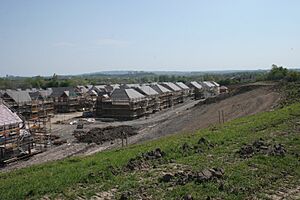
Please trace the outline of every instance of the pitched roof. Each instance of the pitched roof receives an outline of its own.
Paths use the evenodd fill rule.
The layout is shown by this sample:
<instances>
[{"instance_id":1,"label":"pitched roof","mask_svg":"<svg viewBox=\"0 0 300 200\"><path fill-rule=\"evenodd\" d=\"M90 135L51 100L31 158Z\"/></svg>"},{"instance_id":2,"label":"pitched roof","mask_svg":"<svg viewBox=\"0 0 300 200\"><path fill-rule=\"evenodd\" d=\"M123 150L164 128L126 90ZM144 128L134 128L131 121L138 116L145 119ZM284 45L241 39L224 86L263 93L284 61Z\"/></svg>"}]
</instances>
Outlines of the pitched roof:
<instances>
[{"instance_id":1,"label":"pitched roof","mask_svg":"<svg viewBox=\"0 0 300 200\"><path fill-rule=\"evenodd\" d=\"M166 88L159 84L155 83L156 84L151 84L150 87L154 89L154 90L160 94L165 93L172 92L170 90Z\"/></svg>"},{"instance_id":2,"label":"pitched roof","mask_svg":"<svg viewBox=\"0 0 300 200\"><path fill-rule=\"evenodd\" d=\"M140 84L127 84L125 85L131 88L139 88L140 86Z\"/></svg>"},{"instance_id":3,"label":"pitched roof","mask_svg":"<svg viewBox=\"0 0 300 200\"><path fill-rule=\"evenodd\" d=\"M114 88L114 89L119 88L120 88L121 85L119 84L111 84L110 86Z\"/></svg>"},{"instance_id":4,"label":"pitched roof","mask_svg":"<svg viewBox=\"0 0 300 200\"><path fill-rule=\"evenodd\" d=\"M92 87L89 91L93 90L94 91L98 93L101 93L106 92L104 93L108 92L107 86L105 85L96 85Z\"/></svg>"},{"instance_id":5,"label":"pitched roof","mask_svg":"<svg viewBox=\"0 0 300 200\"><path fill-rule=\"evenodd\" d=\"M189 83L194 87L198 89L202 89L203 88L202 85L201 85L197 82L196 81L193 81Z\"/></svg>"},{"instance_id":6,"label":"pitched roof","mask_svg":"<svg viewBox=\"0 0 300 200\"><path fill-rule=\"evenodd\" d=\"M91 88L95 88L99 90L105 90L106 89L106 85L96 85Z\"/></svg>"},{"instance_id":7,"label":"pitched roof","mask_svg":"<svg viewBox=\"0 0 300 200\"><path fill-rule=\"evenodd\" d=\"M53 89L49 89L45 90L41 90L39 91L41 95L45 98L46 98L50 97L53 91L51 90Z\"/></svg>"},{"instance_id":8,"label":"pitched roof","mask_svg":"<svg viewBox=\"0 0 300 200\"><path fill-rule=\"evenodd\" d=\"M1 103L0 104L0 126L9 125L13 124L20 123L22 122L21 118L15 113L11 111L8 107Z\"/></svg>"},{"instance_id":9,"label":"pitched roof","mask_svg":"<svg viewBox=\"0 0 300 200\"><path fill-rule=\"evenodd\" d=\"M8 90L4 93L7 95L11 97L15 102L19 104L31 102L31 98L29 94L29 92L25 91L18 91L12 90Z\"/></svg>"},{"instance_id":10,"label":"pitched roof","mask_svg":"<svg viewBox=\"0 0 300 200\"><path fill-rule=\"evenodd\" d=\"M216 86L219 87L220 86L217 82L213 81L210 82L212 83Z\"/></svg>"},{"instance_id":11,"label":"pitched roof","mask_svg":"<svg viewBox=\"0 0 300 200\"><path fill-rule=\"evenodd\" d=\"M148 96L156 95L160 94L159 93L149 86L145 85L143 85L138 88L143 94L144 94Z\"/></svg>"},{"instance_id":12,"label":"pitched roof","mask_svg":"<svg viewBox=\"0 0 300 200\"><path fill-rule=\"evenodd\" d=\"M54 87L56 88L52 88L52 94L49 96L54 97L60 97L64 94L72 97L77 96L76 91L75 93L75 88L71 87ZM64 92L68 91L67 92L67 93Z\"/></svg>"},{"instance_id":13,"label":"pitched roof","mask_svg":"<svg viewBox=\"0 0 300 200\"><path fill-rule=\"evenodd\" d=\"M40 97L43 98L39 91L34 91L36 92L31 91L30 93L29 91L29 94L32 100L36 100L40 98Z\"/></svg>"},{"instance_id":14,"label":"pitched roof","mask_svg":"<svg viewBox=\"0 0 300 200\"><path fill-rule=\"evenodd\" d=\"M118 88L114 90L111 95L111 99L114 101L124 101L137 100L143 98L145 98L145 96L138 92L134 89L122 89Z\"/></svg>"},{"instance_id":15,"label":"pitched roof","mask_svg":"<svg viewBox=\"0 0 300 200\"><path fill-rule=\"evenodd\" d=\"M82 93L87 93L88 91L88 89L84 86L77 86L78 90Z\"/></svg>"},{"instance_id":16,"label":"pitched roof","mask_svg":"<svg viewBox=\"0 0 300 200\"><path fill-rule=\"evenodd\" d=\"M98 93L94 90L90 90L89 89L88 94L96 96L98 96Z\"/></svg>"},{"instance_id":17,"label":"pitched roof","mask_svg":"<svg viewBox=\"0 0 300 200\"><path fill-rule=\"evenodd\" d=\"M129 98L132 99L144 98L146 97L134 89L125 89L126 92Z\"/></svg>"},{"instance_id":18,"label":"pitched roof","mask_svg":"<svg viewBox=\"0 0 300 200\"><path fill-rule=\"evenodd\" d=\"M211 88L211 87L215 87L215 85L209 81L203 81L202 83L208 87Z\"/></svg>"},{"instance_id":19,"label":"pitched roof","mask_svg":"<svg viewBox=\"0 0 300 200\"><path fill-rule=\"evenodd\" d=\"M93 86L94 85L86 85L85 87L90 90Z\"/></svg>"},{"instance_id":20,"label":"pitched roof","mask_svg":"<svg viewBox=\"0 0 300 200\"><path fill-rule=\"evenodd\" d=\"M36 100L40 98L46 99L49 98L52 92L53 91L49 89L45 90L41 89L40 90L34 91L29 92L29 94L32 100Z\"/></svg>"},{"instance_id":21,"label":"pitched roof","mask_svg":"<svg viewBox=\"0 0 300 200\"><path fill-rule=\"evenodd\" d=\"M176 85L180 87L182 89L188 90L190 88L182 82L176 82Z\"/></svg>"},{"instance_id":22,"label":"pitched roof","mask_svg":"<svg viewBox=\"0 0 300 200\"><path fill-rule=\"evenodd\" d=\"M182 89L175 84L171 82L163 82L162 85L167 87L167 88L172 90L173 91L181 91Z\"/></svg>"}]
</instances>

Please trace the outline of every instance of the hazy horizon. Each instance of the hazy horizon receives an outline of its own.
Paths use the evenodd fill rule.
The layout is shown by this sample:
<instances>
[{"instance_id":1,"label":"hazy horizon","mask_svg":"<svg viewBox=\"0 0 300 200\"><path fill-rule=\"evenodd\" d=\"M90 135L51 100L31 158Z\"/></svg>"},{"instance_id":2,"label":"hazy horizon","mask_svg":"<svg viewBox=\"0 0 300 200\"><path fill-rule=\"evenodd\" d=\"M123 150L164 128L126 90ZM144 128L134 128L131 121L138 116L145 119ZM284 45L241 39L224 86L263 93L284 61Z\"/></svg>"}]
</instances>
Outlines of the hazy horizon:
<instances>
[{"instance_id":1,"label":"hazy horizon","mask_svg":"<svg viewBox=\"0 0 300 200\"><path fill-rule=\"evenodd\" d=\"M281 1L277 0L256 0L238 1L234 0L224 1L220 0L204 1L166 1L139 1L135 0L121 1L109 1L49 0L41 1L35 0L19 1L2 0L0 4L0 76L10 75L19 76L33 76L37 75L48 76L54 74L72 75L105 71L213 71L270 69L272 64L282 65L289 68L300 68L300 33L299 14L300 1L294 0Z\"/></svg>"}]
</instances>

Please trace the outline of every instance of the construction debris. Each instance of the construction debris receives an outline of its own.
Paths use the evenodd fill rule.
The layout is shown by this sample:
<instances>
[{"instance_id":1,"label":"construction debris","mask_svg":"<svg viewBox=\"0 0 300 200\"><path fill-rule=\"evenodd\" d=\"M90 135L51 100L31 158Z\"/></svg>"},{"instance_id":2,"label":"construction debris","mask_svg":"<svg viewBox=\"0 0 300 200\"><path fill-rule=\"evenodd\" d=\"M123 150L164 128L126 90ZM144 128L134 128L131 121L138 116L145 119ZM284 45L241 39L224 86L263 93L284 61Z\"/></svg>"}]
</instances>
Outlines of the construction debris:
<instances>
[{"instance_id":1,"label":"construction debris","mask_svg":"<svg viewBox=\"0 0 300 200\"><path fill-rule=\"evenodd\" d=\"M116 139L124 139L126 138L138 134L137 129L131 126L121 125L123 126L110 126L103 128L94 128L88 131L80 129L75 130L73 135L77 140L78 142L89 143L103 144L103 143L108 141L112 141Z\"/></svg>"}]
</instances>

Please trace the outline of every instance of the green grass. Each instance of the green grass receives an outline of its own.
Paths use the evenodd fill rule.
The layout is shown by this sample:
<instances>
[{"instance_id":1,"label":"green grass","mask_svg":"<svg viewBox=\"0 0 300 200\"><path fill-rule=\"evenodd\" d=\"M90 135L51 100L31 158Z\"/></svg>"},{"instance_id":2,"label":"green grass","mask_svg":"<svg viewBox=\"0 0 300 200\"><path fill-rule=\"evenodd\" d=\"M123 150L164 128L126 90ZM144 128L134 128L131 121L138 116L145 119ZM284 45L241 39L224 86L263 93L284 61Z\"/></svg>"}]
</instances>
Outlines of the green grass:
<instances>
[{"instance_id":1,"label":"green grass","mask_svg":"<svg viewBox=\"0 0 300 200\"><path fill-rule=\"evenodd\" d=\"M300 102L271 112L262 113L228 122L223 125L209 128L193 133L187 133L174 135L157 140L138 145L131 145L124 149L119 149L101 152L87 157L75 157L63 160L34 166L7 173L0 173L0 199L36 199L43 197L73 199L79 195L89 197L99 192L117 188L115 194L117 198L125 191L130 191L135 194L142 190L153 199L174 199L179 198L186 194L190 194L197 199L205 199L209 196L225 199L242 199L255 196L262 198L265 191L277 189L282 185L283 181L287 181L292 185L299 185L300 175L299 158L293 154L300 151L300 123ZM191 169L196 170L213 167L222 167L226 170L223 180L224 190L218 190L220 184L217 180L199 184L191 182L183 186L171 186L167 183L160 183L158 179L163 171L171 170L169 160L173 159L176 163ZM285 157L276 156L256 155L248 159L241 159L236 152L245 144L251 143L258 138L262 138L273 144L282 143L288 151ZM158 147L167 153L162 164L155 162L158 168L124 173L121 169L127 164L128 160L144 152L154 149ZM215 148L205 148L202 154L190 152L183 154L180 148L185 142L191 146L195 145L200 137L204 137L214 144ZM112 168L120 172L116 175L112 174Z\"/></svg>"}]
</instances>

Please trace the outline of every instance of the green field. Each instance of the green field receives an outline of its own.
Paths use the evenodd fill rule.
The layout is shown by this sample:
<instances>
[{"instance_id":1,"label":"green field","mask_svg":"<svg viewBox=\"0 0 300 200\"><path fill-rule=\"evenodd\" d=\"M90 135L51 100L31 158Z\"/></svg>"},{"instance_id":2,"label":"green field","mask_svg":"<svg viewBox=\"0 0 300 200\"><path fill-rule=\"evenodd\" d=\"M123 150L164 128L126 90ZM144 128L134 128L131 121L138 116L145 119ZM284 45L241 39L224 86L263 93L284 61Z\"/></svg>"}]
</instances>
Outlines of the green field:
<instances>
[{"instance_id":1,"label":"green field","mask_svg":"<svg viewBox=\"0 0 300 200\"><path fill-rule=\"evenodd\" d=\"M300 103L296 103L271 112L260 113L256 115L242 118L193 133L183 133L138 145L131 145L126 148L102 152L86 157L75 157L59 161L38 165L8 173L0 173L0 199L37 199L42 197L72 199L78 196L89 197L104 191L111 192L117 200L125 192L130 192L129 199L135 199L140 195L153 199L181 199L185 194L190 194L196 199L216 198L227 199L241 199L257 197L263 199L268 191L277 190L284 184L288 183L292 187L300 184ZM225 172L223 177L199 183L194 181L190 181L182 185L159 181L164 173L174 173L185 170L198 171L214 167L222 167ZM261 138L271 149L273 145L281 143L286 151L285 156L267 154L259 152L248 158L241 158L237 152L246 144L251 144ZM130 159L159 147L165 154L164 158L145 161L144 169L129 171L125 167ZM203 137L209 141L210 145L198 144L198 140ZM195 148L201 151L196 153ZM184 143L187 148L183 149Z\"/></svg>"}]
</instances>

